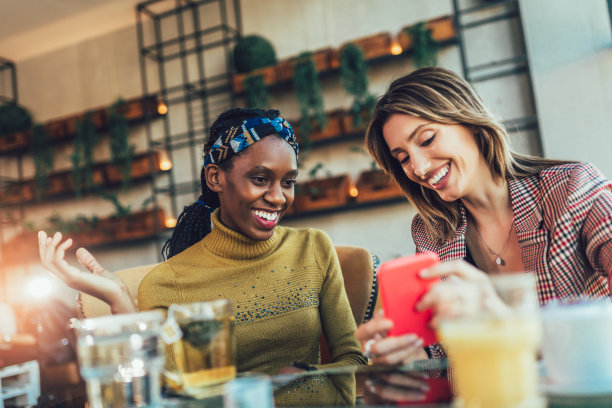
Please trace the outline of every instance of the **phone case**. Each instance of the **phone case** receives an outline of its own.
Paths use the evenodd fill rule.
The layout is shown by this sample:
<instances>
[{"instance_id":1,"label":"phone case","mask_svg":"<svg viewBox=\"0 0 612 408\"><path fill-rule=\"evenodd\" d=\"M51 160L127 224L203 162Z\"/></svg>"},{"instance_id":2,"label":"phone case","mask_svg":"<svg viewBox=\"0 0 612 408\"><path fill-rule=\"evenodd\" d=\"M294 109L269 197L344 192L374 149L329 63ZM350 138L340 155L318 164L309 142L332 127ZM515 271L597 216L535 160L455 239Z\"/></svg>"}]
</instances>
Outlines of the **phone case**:
<instances>
[{"instance_id":1,"label":"phone case","mask_svg":"<svg viewBox=\"0 0 612 408\"><path fill-rule=\"evenodd\" d=\"M440 262L436 253L428 252L400 258L385 262L380 265L378 275L380 290L385 316L394 322L394 326L388 335L393 336L410 333L415 333L424 340L424 345L429 345L438 342L435 331L428 326L432 316L431 310L417 312L414 307L418 301L429 289L432 285L440 281L439 278L431 279L421 279L418 275L419 271Z\"/></svg>"}]
</instances>

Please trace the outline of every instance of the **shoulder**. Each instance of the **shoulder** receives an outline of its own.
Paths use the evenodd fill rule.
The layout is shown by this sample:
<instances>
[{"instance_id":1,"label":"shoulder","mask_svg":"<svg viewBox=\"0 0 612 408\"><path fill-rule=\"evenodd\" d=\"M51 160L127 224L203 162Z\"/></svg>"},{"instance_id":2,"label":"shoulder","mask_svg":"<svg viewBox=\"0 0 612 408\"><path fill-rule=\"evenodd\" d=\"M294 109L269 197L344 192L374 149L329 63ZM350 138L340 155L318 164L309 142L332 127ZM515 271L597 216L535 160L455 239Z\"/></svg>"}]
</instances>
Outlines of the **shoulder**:
<instances>
[{"instance_id":1,"label":"shoulder","mask_svg":"<svg viewBox=\"0 0 612 408\"><path fill-rule=\"evenodd\" d=\"M549 168L541 171L539 175L542 196L545 201L555 200L563 200L567 202L592 197L600 192L611 188L611 184L596 167L588 163L577 162L555 166Z\"/></svg>"},{"instance_id":2,"label":"shoulder","mask_svg":"<svg viewBox=\"0 0 612 408\"><path fill-rule=\"evenodd\" d=\"M431 234L427 226L422 217L418 213L413 217L411 229L412 235L416 248L416 252L431 251L436 251L439 249L439 245L435 243L437 242L431 237Z\"/></svg>"}]
</instances>

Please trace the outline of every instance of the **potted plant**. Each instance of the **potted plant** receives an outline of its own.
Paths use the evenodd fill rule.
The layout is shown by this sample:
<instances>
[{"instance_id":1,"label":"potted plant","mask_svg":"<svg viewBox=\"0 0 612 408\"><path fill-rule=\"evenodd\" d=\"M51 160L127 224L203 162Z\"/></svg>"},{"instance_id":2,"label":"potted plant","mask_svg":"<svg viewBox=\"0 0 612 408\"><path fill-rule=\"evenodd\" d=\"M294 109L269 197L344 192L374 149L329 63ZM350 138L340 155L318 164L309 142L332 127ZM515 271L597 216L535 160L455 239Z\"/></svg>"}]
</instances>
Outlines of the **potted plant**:
<instances>
[{"instance_id":1,"label":"potted plant","mask_svg":"<svg viewBox=\"0 0 612 408\"><path fill-rule=\"evenodd\" d=\"M362 171L359 176L356 183L357 192L356 201L359 202L365 202L385 200L389 199L402 197L402 191L390 177L380 169L376 168Z\"/></svg>"},{"instance_id":2,"label":"potted plant","mask_svg":"<svg viewBox=\"0 0 612 408\"><path fill-rule=\"evenodd\" d=\"M118 168L122 176L122 187L125 188L130 184L132 173L132 164L134 153L134 146L129 144L129 129L128 122L121 109L124 104L124 100L120 99L110 107L108 115L108 123L110 135L111 163Z\"/></svg>"},{"instance_id":3,"label":"potted plant","mask_svg":"<svg viewBox=\"0 0 612 408\"><path fill-rule=\"evenodd\" d=\"M34 185L35 196L36 200L40 200L49 187L49 176L53 168L54 160L54 152L51 146L49 145L44 126L37 124L32 128L32 142L30 145L30 150L34 163L35 168Z\"/></svg>"},{"instance_id":4,"label":"potted plant","mask_svg":"<svg viewBox=\"0 0 612 408\"><path fill-rule=\"evenodd\" d=\"M0 151L8 151L20 147L26 146L28 142L25 131L31 127L32 123L32 117L28 110L24 107L15 103L0 104Z\"/></svg>"},{"instance_id":5,"label":"potted plant","mask_svg":"<svg viewBox=\"0 0 612 408\"><path fill-rule=\"evenodd\" d=\"M293 205L296 212L307 212L343 206L351 199L350 192L352 184L348 175L343 175L333 176L328 170L324 178L318 178L316 175L324 169L323 163L318 162L308 173L310 180L296 185L296 192Z\"/></svg>"},{"instance_id":6,"label":"potted plant","mask_svg":"<svg viewBox=\"0 0 612 408\"><path fill-rule=\"evenodd\" d=\"M434 29L438 29L441 34L440 28L435 28L439 26L432 23L420 22L411 26L405 27L401 30L398 36L398 40L404 51L411 49L415 68L419 68L427 66L435 66L437 63L437 55L439 47L439 43L434 36Z\"/></svg>"},{"instance_id":7,"label":"potted plant","mask_svg":"<svg viewBox=\"0 0 612 408\"><path fill-rule=\"evenodd\" d=\"M245 79L249 76L246 74L251 73L261 75L264 84L270 84L274 82L276 77L276 72L274 66L277 61L275 50L271 43L266 39L257 35L249 35L238 40L233 50L233 59L234 67L237 73L234 77L233 83L234 91L238 93L246 89L246 87L253 85L258 86L256 83L246 83Z\"/></svg>"},{"instance_id":8,"label":"potted plant","mask_svg":"<svg viewBox=\"0 0 612 408\"><path fill-rule=\"evenodd\" d=\"M304 145L304 151L310 147L310 133L316 128L320 130L324 128L327 124L327 117L324 110L321 88L317 72L311 52L306 52L299 55L296 60L294 70L293 84L295 94L300 106L301 117L299 123L299 132Z\"/></svg>"},{"instance_id":9,"label":"potted plant","mask_svg":"<svg viewBox=\"0 0 612 408\"><path fill-rule=\"evenodd\" d=\"M340 77L342 85L347 92L355 98L350 109L352 120L351 128L359 128L365 124L369 120L376 102L376 98L368 90L369 82L367 74L367 68L363 52L360 46L350 43L342 48L340 55Z\"/></svg>"}]
</instances>

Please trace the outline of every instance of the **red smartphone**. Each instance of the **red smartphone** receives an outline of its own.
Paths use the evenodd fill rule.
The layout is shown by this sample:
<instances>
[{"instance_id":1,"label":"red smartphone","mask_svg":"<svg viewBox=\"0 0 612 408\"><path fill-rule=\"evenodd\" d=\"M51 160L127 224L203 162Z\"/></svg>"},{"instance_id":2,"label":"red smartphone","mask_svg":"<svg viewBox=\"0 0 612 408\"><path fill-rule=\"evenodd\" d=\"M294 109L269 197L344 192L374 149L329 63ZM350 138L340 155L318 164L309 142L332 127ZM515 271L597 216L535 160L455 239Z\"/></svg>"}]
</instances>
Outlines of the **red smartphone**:
<instances>
[{"instance_id":1,"label":"red smartphone","mask_svg":"<svg viewBox=\"0 0 612 408\"><path fill-rule=\"evenodd\" d=\"M430 252L425 252L388 261L381 264L378 273L379 286L385 317L393 321L395 325L388 335L393 336L410 333L415 333L424 340L424 345L429 345L438 342L435 331L428 326L432 316L431 310L417 312L414 307L418 301L429 289L432 285L440 281L440 278L430 279L422 279L417 275L421 270L432 266L439 262L437 254Z\"/></svg>"}]
</instances>

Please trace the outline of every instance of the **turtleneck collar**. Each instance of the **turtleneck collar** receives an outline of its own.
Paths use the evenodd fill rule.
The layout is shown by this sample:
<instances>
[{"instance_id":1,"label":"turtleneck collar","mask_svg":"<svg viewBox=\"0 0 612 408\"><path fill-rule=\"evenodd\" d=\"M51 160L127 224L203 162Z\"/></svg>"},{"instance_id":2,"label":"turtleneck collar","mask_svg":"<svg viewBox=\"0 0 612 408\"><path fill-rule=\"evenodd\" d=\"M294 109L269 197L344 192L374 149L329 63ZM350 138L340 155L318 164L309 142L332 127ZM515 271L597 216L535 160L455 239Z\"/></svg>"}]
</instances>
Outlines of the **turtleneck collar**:
<instances>
[{"instance_id":1,"label":"turtleneck collar","mask_svg":"<svg viewBox=\"0 0 612 408\"><path fill-rule=\"evenodd\" d=\"M201 242L208 250L219 256L232 259L241 260L245 260L257 258L273 251L278 245L280 241L278 230L278 225L275 229L272 237L264 241L256 241L240 233L230 229L223 225L219 219L219 209L217 209L211 214L211 218L213 225L212 230Z\"/></svg>"}]
</instances>

